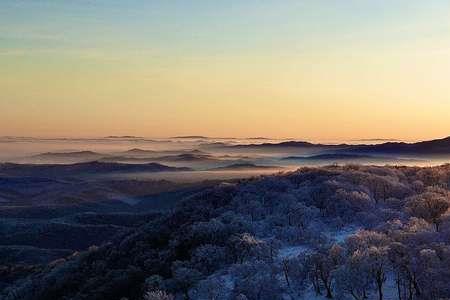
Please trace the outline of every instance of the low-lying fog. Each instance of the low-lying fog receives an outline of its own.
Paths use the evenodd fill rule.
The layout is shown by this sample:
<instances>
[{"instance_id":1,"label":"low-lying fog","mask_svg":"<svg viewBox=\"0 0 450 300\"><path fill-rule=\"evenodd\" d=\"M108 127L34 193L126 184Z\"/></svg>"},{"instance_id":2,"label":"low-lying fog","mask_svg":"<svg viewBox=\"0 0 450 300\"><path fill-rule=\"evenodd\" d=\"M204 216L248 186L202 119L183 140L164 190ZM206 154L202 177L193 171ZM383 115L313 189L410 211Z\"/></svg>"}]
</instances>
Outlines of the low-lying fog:
<instances>
[{"instance_id":1,"label":"low-lying fog","mask_svg":"<svg viewBox=\"0 0 450 300\"><path fill-rule=\"evenodd\" d=\"M197 136L154 139L128 136L124 137L112 137L99 138L56 138L50 139L18 137L0 137L0 162L7 162L19 164L70 164L96 162L119 164L155 164L180 169L154 172L143 170L120 172L91 172L93 176L113 178L160 179L184 182L252 177L256 175L290 171L302 166L320 166L334 164L359 164L425 166L437 165L449 162L447 157L415 155L366 155L341 152L340 145L373 145L396 141L382 140L316 141L312 144L301 145L301 141L260 138L237 139L233 138L210 138Z\"/></svg>"}]
</instances>

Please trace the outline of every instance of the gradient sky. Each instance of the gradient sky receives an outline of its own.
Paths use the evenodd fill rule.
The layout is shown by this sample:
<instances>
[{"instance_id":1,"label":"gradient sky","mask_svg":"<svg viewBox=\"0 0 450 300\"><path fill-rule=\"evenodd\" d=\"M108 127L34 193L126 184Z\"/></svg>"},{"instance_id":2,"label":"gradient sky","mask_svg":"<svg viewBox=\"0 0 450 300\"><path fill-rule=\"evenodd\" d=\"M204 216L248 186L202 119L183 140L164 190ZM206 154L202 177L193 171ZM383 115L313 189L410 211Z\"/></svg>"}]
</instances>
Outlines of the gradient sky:
<instances>
[{"instance_id":1,"label":"gradient sky","mask_svg":"<svg viewBox=\"0 0 450 300\"><path fill-rule=\"evenodd\" d=\"M325 0L297 1L255 0L199 1L177 0L107 1L1 0L0 7L0 135L61 136L141 135L146 136L196 135L249 137L254 136L287 137L313 139L388 138L422 139L450 136L450 1L394 0Z\"/></svg>"}]
</instances>

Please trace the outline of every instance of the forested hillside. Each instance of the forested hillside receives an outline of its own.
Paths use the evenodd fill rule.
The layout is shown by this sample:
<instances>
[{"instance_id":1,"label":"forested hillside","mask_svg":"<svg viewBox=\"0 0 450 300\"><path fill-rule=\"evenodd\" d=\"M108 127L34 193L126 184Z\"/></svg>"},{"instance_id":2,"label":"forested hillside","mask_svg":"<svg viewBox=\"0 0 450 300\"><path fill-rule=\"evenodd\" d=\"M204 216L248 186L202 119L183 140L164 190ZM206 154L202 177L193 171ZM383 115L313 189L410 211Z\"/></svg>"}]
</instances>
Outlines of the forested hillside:
<instances>
[{"instance_id":1,"label":"forested hillside","mask_svg":"<svg viewBox=\"0 0 450 300\"><path fill-rule=\"evenodd\" d=\"M180 200L174 209L129 232L123 233L102 246L93 246L87 251L77 253L38 269L30 276L4 289L2 299L160 299L247 299L251 300L298 299L374 299L425 300L450 298L450 218L448 212L450 205L450 165L429 168L356 166L333 166L318 168L304 168L291 173L256 178L233 183L223 183Z\"/></svg>"}]
</instances>

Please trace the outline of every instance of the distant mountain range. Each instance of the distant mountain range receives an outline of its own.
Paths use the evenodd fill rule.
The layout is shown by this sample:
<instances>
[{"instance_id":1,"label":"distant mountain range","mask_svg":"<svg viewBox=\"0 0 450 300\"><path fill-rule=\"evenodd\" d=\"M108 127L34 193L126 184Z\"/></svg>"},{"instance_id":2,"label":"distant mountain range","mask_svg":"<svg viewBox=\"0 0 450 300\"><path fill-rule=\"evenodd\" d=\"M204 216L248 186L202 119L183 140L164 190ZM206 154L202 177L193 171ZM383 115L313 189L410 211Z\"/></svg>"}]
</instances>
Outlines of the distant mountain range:
<instances>
[{"instance_id":1,"label":"distant mountain range","mask_svg":"<svg viewBox=\"0 0 450 300\"><path fill-rule=\"evenodd\" d=\"M281 159L282 161L305 162L313 162L311 163L328 161L329 162L344 162L342 163L354 162L358 163L365 162L386 162L384 163L393 162L419 162L420 160L416 158L402 158L397 156L381 155L358 154L346 153L332 153L328 154L322 154L307 156L291 156L285 157Z\"/></svg>"},{"instance_id":2,"label":"distant mountain range","mask_svg":"<svg viewBox=\"0 0 450 300\"><path fill-rule=\"evenodd\" d=\"M140 156L147 155L153 155L151 156L158 155L162 156L165 155L182 155L186 154L199 155L208 155L208 153L196 149L192 150L167 150L159 151L142 149L136 148L132 148L134 149L126 150L128 151L119 152L119 154L124 155Z\"/></svg>"},{"instance_id":3,"label":"distant mountain range","mask_svg":"<svg viewBox=\"0 0 450 300\"><path fill-rule=\"evenodd\" d=\"M403 154L426 155L443 155L450 154L450 137L445 138L433 140L414 143L396 142L391 142L374 145L362 145L352 146L345 150L348 152L383 154Z\"/></svg>"},{"instance_id":4,"label":"distant mountain range","mask_svg":"<svg viewBox=\"0 0 450 300\"><path fill-rule=\"evenodd\" d=\"M144 172L162 172L185 171L192 170L189 168L181 168L171 167L156 163L140 164L128 164L104 162L100 162L94 161L94 162L70 164L41 164L37 165L35 164L18 164L8 163L0 164L0 175L15 176L41 176L48 177L71 176L89 174L95 174L121 172L121 173Z\"/></svg>"},{"instance_id":5,"label":"distant mountain range","mask_svg":"<svg viewBox=\"0 0 450 300\"><path fill-rule=\"evenodd\" d=\"M116 166L100 165L95 166L102 169L110 168L128 171L141 170L146 171L154 163L160 163L165 164L176 163L180 166L195 167L191 164L203 164L202 168L217 167L224 168L223 164L225 157L221 157L222 153L247 155L251 153L273 153L283 160L299 161L334 160L361 160L365 159L378 160L407 159L425 157L443 158L450 155L450 137L440 139L413 143L399 142L388 142L377 144L329 144L313 143L302 141L286 141L275 143L230 144L218 142L197 145L201 150L192 150L188 149L180 150L165 150L161 151L136 148L116 153L101 153L90 151L58 152L49 152L36 155L23 160L26 162L47 164L47 166L58 163L75 165L84 163L87 167L89 162L118 164ZM125 165L130 163L142 164L137 166ZM209 153L201 151L204 149L210 149ZM216 152L216 156L209 154ZM180 163L190 164L184 166ZM240 162L235 161L238 165Z\"/></svg>"},{"instance_id":6,"label":"distant mountain range","mask_svg":"<svg viewBox=\"0 0 450 300\"><path fill-rule=\"evenodd\" d=\"M380 155L385 154L392 155L396 154L405 155L450 155L450 137L445 138L414 143L398 142L389 142L373 145L361 144L357 145L341 144L336 145L324 144L316 144L308 142L298 141L290 141L278 143L249 144L247 145L225 145L217 144L216 147L224 147L229 149L256 150L272 150L316 148L321 150L327 154L363 154Z\"/></svg>"},{"instance_id":7,"label":"distant mountain range","mask_svg":"<svg viewBox=\"0 0 450 300\"><path fill-rule=\"evenodd\" d=\"M53 159L68 160L76 159L83 160L94 160L102 157L106 155L99 153L91 151L76 151L74 152L49 152L36 155L32 156L33 159L44 160L55 160Z\"/></svg>"},{"instance_id":8,"label":"distant mountain range","mask_svg":"<svg viewBox=\"0 0 450 300\"><path fill-rule=\"evenodd\" d=\"M142 139L145 137L137 136L127 135L121 136L117 136L113 135L111 136L107 136L104 138L111 139Z\"/></svg>"},{"instance_id":9,"label":"distant mountain range","mask_svg":"<svg viewBox=\"0 0 450 300\"><path fill-rule=\"evenodd\" d=\"M96 161L114 162L127 161L145 162L146 161L190 161L212 159L212 158L208 153L198 150L173 150L157 151L135 148L117 153L115 155L90 151L58 152L48 152L31 156L28 158L35 162L41 162L50 164L55 162L60 163L74 163Z\"/></svg>"},{"instance_id":10,"label":"distant mountain range","mask_svg":"<svg viewBox=\"0 0 450 300\"><path fill-rule=\"evenodd\" d=\"M189 153L185 153L187 154L172 155L155 158L158 160L162 161L179 162L186 162L205 161L214 161L218 160L209 155L205 155Z\"/></svg>"},{"instance_id":11,"label":"distant mountain range","mask_svg":"<svg viewBox=\"0 0 450 300\"><path fill-rule=\"evenodd\" d=\"M147 150L136 148L135 148L121 152L121 154L130 155L146 155L158 153L155 151L151 150Z\"/></svg>"},{"instance_id":12,"label":"distant mountain range","mask_svg":"<svg viewBox=\"0 0 450 300\"><path fill-rule=\"evenodd\" d=\"M170 137L173 139L208 139L209 137L198 135L191 135L189 136L180 136Z\"/></svg>"},{"instance_id":13,"label":"distant mountain range","mask_svg":"<svg viewBox=\"0 0 450 300\"><path fill-rule=\"evenodd\" d=\"M308 156L290 156L282 158L282 160L348 160L365 159L376 158L376 157L368 155L352 154L345 154L333 153L331 154L323 154Z\"/></svg>"},{"instance_id":14,"label":"distant mountain range","mask_svg":"<svg viewBox=\"0 0 450 300\"><path fill-rule=\"evenodd\" d=\"M327 145L308 143L310 142L298 141L285 141L287 142L275 143L251 144L245 145L238 145L228 146L231 148L241 148L245 149L258 148L268 149L273 148L280 148L293 147L297 148L302 147L302 148L309 147L323 147Z\"/></svg>"},{"instance_id":15,"label":"distant mountain range","mask_svg":"<svg viewBox=\"0 0 450 300\"><path fill-rule=\"evenodd\" d=\"M267 166L257 165L250 163L235 163L237 164L232 164L227 166L210 169L210 171L242 171L257 170L278 169L282 169L282 167L276 166Z\"/></svg>"},{"instance_id":16,"label":"distant mountain range","mask_svg":"<svg viewBox=\"0 0 450 300\"><path fill-rule=\"evenodd\" d=\"M161 156L156 156L148 157L137 155L139 156L107 156L100 159L99 161L106 162L119 162L117 163L123 162L128 163L132 162L136 163L151 162L217 162L221 159L217 159L209 155L204 155L189 153L184 154L173 155Z\"/></svg>"}]
</instances>

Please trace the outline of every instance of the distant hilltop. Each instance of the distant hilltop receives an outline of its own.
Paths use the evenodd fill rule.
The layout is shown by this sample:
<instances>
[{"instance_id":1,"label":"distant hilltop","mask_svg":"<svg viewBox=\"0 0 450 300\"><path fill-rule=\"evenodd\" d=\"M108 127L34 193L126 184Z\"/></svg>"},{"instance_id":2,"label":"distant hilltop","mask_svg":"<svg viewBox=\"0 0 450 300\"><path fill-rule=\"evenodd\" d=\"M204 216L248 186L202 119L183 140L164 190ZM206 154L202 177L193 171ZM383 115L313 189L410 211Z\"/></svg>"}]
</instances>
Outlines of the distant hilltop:
<instances>
[{"instance_id":1,"label":"distant hilltop","mask_svg":"<svg viewBox=\"0 0 450 300\"><path fill-rule=\"evenodd\" d=\"M126 135L122 136L117 136L111 135L113 136L107 136L104 138L111 139L141 139L145 137L137 136Z\"/></svg>"},{"instance_id":2,"label":"distant hilltop","mask_svg":"<svg viewBox=\"0 0 450 300\"><path fill-rule=\"evenodd\" d=\"M437 155L450 154L450 136L442 139L438 139L413 143L397 142L391 142L375 145L356 145L346 150L349 152L367 153L372 154L372 153L381 154L406 154L429 155Z\"/></svg>"},{"instance_id":3,"label":"distant hilltop","mask_svg":"<svg viewBox=\"0 0 450 300\"><path fill-rule=\"evenodd\" d=\"M176 139L207 139L210 137L196 135L193 135L189 136L179 136L171 137L169 138Z\"/></svg>"}]
</instances>

